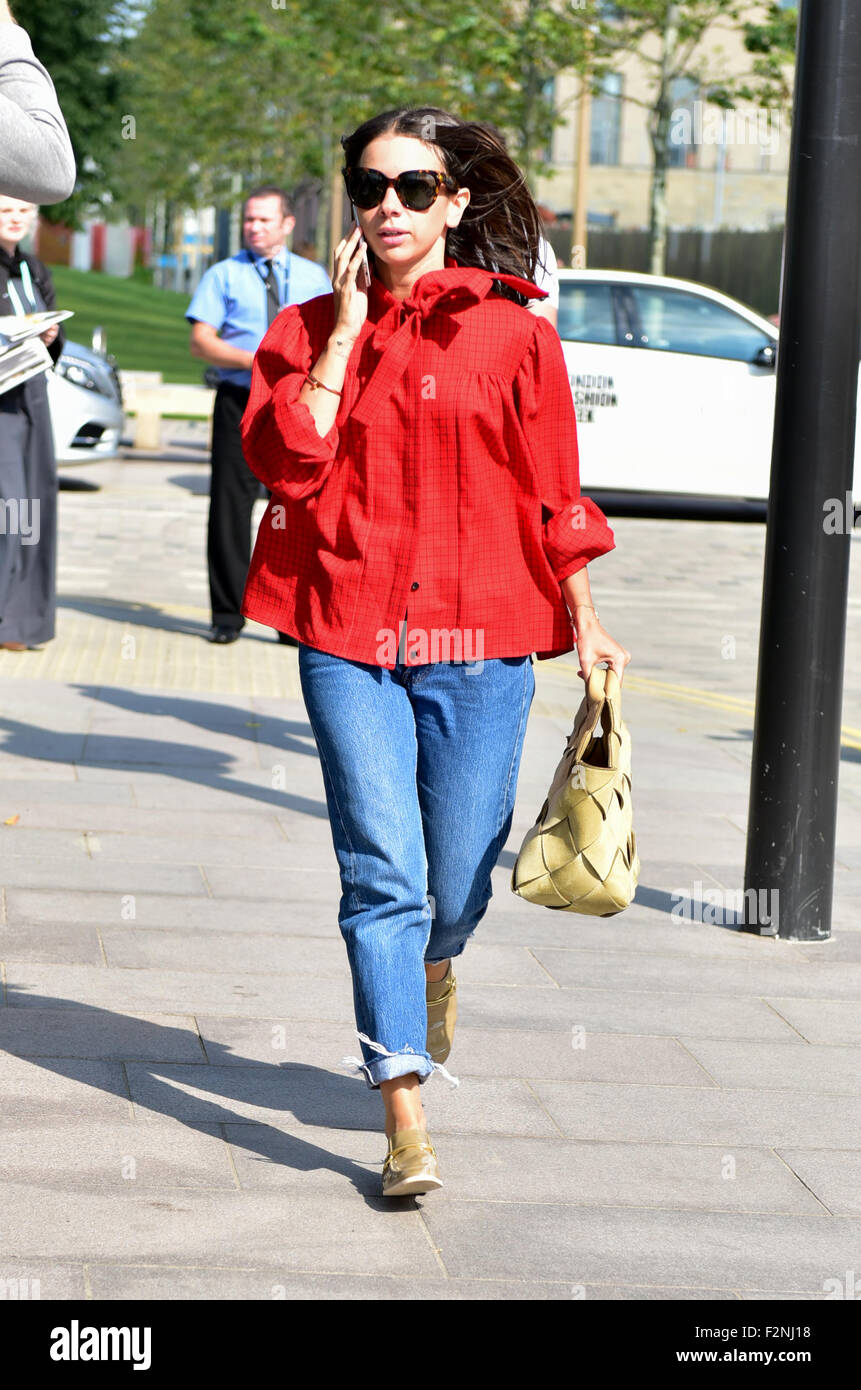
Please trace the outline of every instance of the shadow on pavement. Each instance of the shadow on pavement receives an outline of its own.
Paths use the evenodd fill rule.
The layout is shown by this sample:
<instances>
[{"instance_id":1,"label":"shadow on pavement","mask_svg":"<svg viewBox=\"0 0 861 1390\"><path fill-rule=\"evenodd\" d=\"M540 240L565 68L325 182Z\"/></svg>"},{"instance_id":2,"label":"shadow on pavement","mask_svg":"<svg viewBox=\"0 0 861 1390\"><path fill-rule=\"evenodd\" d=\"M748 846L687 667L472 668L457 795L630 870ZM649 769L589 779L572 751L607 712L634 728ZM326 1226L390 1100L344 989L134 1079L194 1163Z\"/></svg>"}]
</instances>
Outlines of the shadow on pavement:
<instances>
[{"instance_id":1,"label":"shadow on pavement","mask_svg":"<svg viewBox=\"0 0 861 1390\"><path fill-rule=\"evenodd\" d=\"M209 621L201 622L175 617L158 606L125 599L118 600L97 598L90 595L67 594L57 595L57 606L82 612L111 621L187 635L204 637L208 639L211 628ZM240 640L268 643L274 641L276 645L282 645L273 630L273 636L269 637L252 631L244 632Z\"/></svg>"},{"instance_id":2,"label":"shadow on pavement","mask_svg":"<svg viewBox=\"0 0 861 1390\"><path fill-rule=\"evenodd\" d=\"M258 801L274 807L328 820L326 805L316 800L280 789L236 780L230 776L233 759L229 753L206 750L208 762L189 761L189 752L200 755L200 746L123 735L67 733L0 716L0 732L7 735L1 751L7 755L78 766L119 768L130 772L154 772L196 785L206 786ZM98 738L106 756L87 760L83 751L88 738ZM289 750L316 757L316 748L294 742ZM160 697L151 697L153 704L157 704Z\"/></svg>"},{"instance_id":3,"label":"shadow on pavement","mask_svg":"<svg viewBox=\"0 0 861 1390\"><path fill-rule=\"evenodd\" d=\"M380 1168L385 1151L383 1104L361 1077L340 1076L314 1066L284 1062L262 1063L254 1059L237 1057L228 1046L206 1040L204 1057L191 1063L174 1060L188 1047L189 1031L66 999L42 996L9 986L6 1008L0 1010L0 1049L59 1075L127 1099L125 1080L119 1070L121 1062L146 1069L132 1076L133 1089L146 1088L146 1100L133 1099L133 1104L181 1122L189 1129L210 1133L210 1126L230 1124L243 1127L227 1141L264 1161L306 1172L323 1169L345 1175L364 1198L378 1210L403 1210L401 1203L379 1197L380 1172L334 1154L315 1144L263 1122L251 1120L231 1108L230 1101L264 1104L267 1109L280 1109L303 1125L345 1130L380 1131ZM105 1044L84 1057L51 1057L35 1055L15 1039L31 1009L83 1013L102 1035ZM173 1068L181 1068L180 1084L210 1093L211 1099L195 1099L195 1119L182 1116L188 1102L187 1090L172 1086L164 1076ZM93 1062L116 1066L117 1078L98 1082L91 1075ZM254 1078L266 1078L266 1096L262 1101ZM275 1020L263 1019L260 1025L270 1029ZM270 1079L277 1073L279 1080L273 1087Z\"/></svg>"},{"instance_id":4,"label":"shadow on pavement","mask_svg":"<svg viewBox=\"0 0 861 1390\"><path fill-rule=\"evenodd\" d=\"M210 732L240 737L254 743L259 743L259 730L269 725L264 742L267 747L276 746L287 752L317 757L317 750L308 720L291 720L226 705L221 697L209 701L165 694L158 694L121 687L75 684L70 687L89 699L144 716L174 718ZM93 737L111 737L96 732Z\"/></svg>"}]
</instances>

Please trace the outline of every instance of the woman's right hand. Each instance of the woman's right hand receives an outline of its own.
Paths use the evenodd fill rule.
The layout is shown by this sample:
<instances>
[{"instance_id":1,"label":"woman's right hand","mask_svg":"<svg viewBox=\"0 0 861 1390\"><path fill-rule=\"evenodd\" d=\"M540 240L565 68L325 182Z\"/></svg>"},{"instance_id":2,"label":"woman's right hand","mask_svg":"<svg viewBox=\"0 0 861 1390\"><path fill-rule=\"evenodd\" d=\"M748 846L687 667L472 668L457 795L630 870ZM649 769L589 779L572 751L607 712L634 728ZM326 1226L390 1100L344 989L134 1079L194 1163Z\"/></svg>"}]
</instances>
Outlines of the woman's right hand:
<instances>
[{"instance_id":1,"label":"woman's right hand","mask_svg":"<svg viewBox=\"0 0 861 1390\"><path fill-rule=\"evenodd\" d=\"M362 260L363 241L358 223L349 235L336 246L333 281L335 331L342 337L356 339L366 319L368 310L368 292L357 285L357 276Z\"/></svg>"}]
</instances>

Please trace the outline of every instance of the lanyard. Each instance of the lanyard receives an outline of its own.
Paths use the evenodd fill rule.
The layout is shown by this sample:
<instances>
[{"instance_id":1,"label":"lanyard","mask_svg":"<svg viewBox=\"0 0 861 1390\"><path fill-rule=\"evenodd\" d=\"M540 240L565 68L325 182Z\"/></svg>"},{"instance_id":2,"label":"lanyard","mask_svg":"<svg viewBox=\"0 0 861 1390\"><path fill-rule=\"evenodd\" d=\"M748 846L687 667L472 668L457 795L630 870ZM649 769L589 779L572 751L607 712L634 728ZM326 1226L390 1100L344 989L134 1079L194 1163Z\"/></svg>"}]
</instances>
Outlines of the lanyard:
<instances>
[{"instance_id":1,"label":"lanyard","mask_svg":"<svg viewBox=\"0 0 861 1390\"><path fill-rule=\"evenodd\" d=\"M20 264L20 275L23 291L31 306L33 311L37 311L37 303L33 288L33 283L29 268L26 262L22 260ZM7 293L16 315L23 315L27 313L10 279L7 285Z\"/></svg>"}]
</instances>

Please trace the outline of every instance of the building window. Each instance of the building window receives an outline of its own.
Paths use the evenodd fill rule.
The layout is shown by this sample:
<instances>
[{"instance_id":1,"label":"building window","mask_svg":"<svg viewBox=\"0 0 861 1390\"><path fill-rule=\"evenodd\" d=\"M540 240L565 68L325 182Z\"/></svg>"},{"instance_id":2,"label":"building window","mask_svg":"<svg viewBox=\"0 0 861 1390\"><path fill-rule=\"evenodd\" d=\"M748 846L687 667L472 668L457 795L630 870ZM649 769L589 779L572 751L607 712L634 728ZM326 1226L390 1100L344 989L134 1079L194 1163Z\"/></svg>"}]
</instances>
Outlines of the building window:
<instances>
[{"instance_id":1,"label":"building window","mask_svg":"<svg viewBox=\"0 0 861 1390\"><path fill-rule=\"evenodd\" d=\"M594 165L619 165L623 79L621 75L609 73L604 76L599 95L593 95L591 109L590 162Z\"/></svg>"},{"instance_id":2,"label":"building window","mask_svg":"<svg viewBox=\"0 0 861 1390\"><path fill-rule=\"evenodd\" d=\"M697 80L680 76L672 81L670 89L670 124L668 134L668 166L677 168L696 167L699 146L697 142L701 122L697 120L697 108L701 106Z\"/></svg>"}]
</instances>

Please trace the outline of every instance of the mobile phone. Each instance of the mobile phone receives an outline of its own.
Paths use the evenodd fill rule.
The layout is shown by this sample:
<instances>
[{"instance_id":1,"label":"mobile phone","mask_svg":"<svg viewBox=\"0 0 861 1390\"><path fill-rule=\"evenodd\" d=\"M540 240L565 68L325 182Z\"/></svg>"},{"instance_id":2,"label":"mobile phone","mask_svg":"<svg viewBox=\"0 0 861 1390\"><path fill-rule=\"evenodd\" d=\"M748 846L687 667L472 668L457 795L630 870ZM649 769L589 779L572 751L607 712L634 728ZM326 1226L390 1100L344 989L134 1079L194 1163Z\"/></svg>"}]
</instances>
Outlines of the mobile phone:
<instances>
[{"instance_id":1,"label":"mobile phone","mask_svg":"<svg viewBox=\"0 0 861 1390\"><path fill-rule=\"evenodd\" d=\"M361 263L357 275L357 286L366 291L370 289L371 281L371 277L367 255L367 248L363 245L361 255ZM357 226L359 225L354 205L350 203L353 218Z\"/></svg>"}]
</instances>

